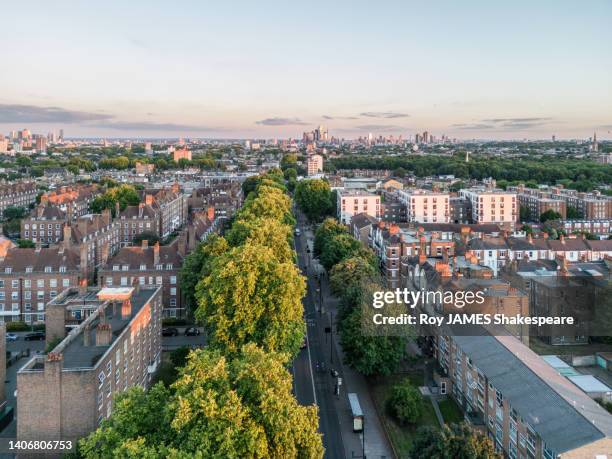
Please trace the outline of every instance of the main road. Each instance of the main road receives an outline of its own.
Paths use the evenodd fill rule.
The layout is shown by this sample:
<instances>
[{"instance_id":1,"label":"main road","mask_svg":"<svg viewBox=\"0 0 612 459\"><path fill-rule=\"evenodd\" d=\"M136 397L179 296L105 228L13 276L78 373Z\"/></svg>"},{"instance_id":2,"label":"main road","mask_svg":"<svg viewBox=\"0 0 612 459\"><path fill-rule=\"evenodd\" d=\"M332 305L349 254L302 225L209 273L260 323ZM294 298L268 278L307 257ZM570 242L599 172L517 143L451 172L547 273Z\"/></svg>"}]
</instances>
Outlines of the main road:
<instances>
[{"instance_id":1,"label":"main road","mask_svg":"<svg viewBox=\"0 0 612 459\"><path fill-rule=\"evenodd\" d=\"M307 345L299 354L293 362L294 390L297 399L301 405L310 405L314 403L318 406L319 418L319 430L322 432L326 458L342 459L346 457L343 444L339 419L334 403L334 392L333 379L330 375L329 371L318 369L318 362L326 362L326 351L328 347L325 340L325 319L319 317L316 306L318 299L318 282L313 273L307 248L308 244L303 226L298 215L298 226L302 234L295 237L295 246L298 257L299 267L307 277L307 293L303 301L304 307L305 319L307 326Z\"/></svg>"}]
</instances>

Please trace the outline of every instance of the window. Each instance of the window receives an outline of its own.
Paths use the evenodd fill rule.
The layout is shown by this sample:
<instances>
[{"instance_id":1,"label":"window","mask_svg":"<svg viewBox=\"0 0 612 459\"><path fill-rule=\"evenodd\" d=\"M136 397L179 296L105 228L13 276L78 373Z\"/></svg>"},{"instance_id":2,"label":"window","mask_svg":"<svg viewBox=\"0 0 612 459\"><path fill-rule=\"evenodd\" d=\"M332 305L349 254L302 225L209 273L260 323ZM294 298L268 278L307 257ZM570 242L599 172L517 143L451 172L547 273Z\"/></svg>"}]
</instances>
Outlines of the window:
<instances>
[{"instance_id":1,"label":"window","mask_svg":"<svg viewBox=\"0 0 612 459\"><path fill-rule=\"evenodd\" d=\"M156 284L158 285L162 285L162 276L157 276L156 279Z\"/></svg>"},{"instance_id":2,"label":"window","mask_svg":"<svg viewBox=\"0 0 612 459\"><path fill-rule=\"evenodd\" d=\"M19 287L19 280L12 280L11 283L11 287L14 288L14 289Z\"/></svg>"},{"instance_id":3,"label":"window","mask_svg":"<svg viewBox=\"0 0 612 459\"><path fill-rule=\"evenodd\" d=\"M113 281L112 277L107 277L106 280L106 285L110 287L113 285Z\"/></svg>"},{"instance_id":4,"label":"window","mask_svg":"<svg viewBox=\"0 0 612 459\"><path fill-rule=\"evenodd\" d=\"M70 285L70 279L66 278L65 277L62 281L62 286L65 287L69 287Z\"/></svg>"},{"instance_id":5,"label":"window","mask_svg":"<svg viewBox=\"0 0 612 459\"><path fill-rule=\"evenodd\" d=\"M140 270L143 271L144 271L148 268L146 268L146 264L141 264L140 266Z\"/></svg>"},{"instance_id":6,"label":"window","mask_svg":"<svg viewBox=\"0 0 612 459\"><path fill-rule=\"evenodd\" d=\"M126 286L128 285L127 278L128 277L121 277L121 280L120 281L122 286Z\"/></svg>"},{"instance_id":7,"label":"window","mask_svg":"<svg viewBox=\"0 0 612 459\"><path fill-rule=\"evenodd\" d=\"M49 287L54 288L58 287L57 286L57 279L50 279L49 282Z\"/></svg>"},{"instance_id":8,"label":"window","mask_svg":"<svg viewBox=\"0 0 612 459\"><path fill-rule=\"evenodd\" d=\"M174 283L175 285L177 280L176 276L170 276L170 284L174 285Z\"/></svg>"},{"instance_id":9,"label":"window","mask_svg":"<svg viewBox=\"0 0 612 459\"><path fill-rule=\"evenodd\" d=\"M52 272L52 268L51 266L47 266L44 268L44 272L47 273L48 273Z\"/></svg>"},{"instance_id":10,"label":"window","mask_svg":"<svg viewBox=\"0 0 612 459\"><path fill-rule=\"evenodd\" d=\"M101 371L98 376L99 380L99 388L101 388L103 386L106 376L104 372L102 371Z\"/></svg>"},{"instance_id":11,"label":"window","mask_svg":"<svg viewBox=\"0 0 612 459\"><path fill-rule=\"evenodd\" d=\"M59 268L59 272L61 273L65 273L66 271L66 266L60 266Z\"/></svg>"},{"instance_id":12,"label":"window","mask_svg":"<svg viewBox=\"0 0 612 459\"><path fill-rule=\"evenodd\" d=\"M30 279L24 279L24 288L31 288L31 286L32 284Z\"/></svg>"},{"instance_id":13,"label":"window","mask_svg":"<svg viewBox=\"0 0 612 459\"><path fill-rule=\"evenodd\" d=\"M39 288L44 288L44 279L38 279L36 284L37 284L38 289Z\"/></svg>"},{"instance_id":14,"label":"window","mask_svg":"<svg viewBox=\"0 0 612 459\"><path fill-rule=\"evenodd\" d=\"M175 296L176 296L177 291L178 290L174 287L170 289L170 295Z\"/></svg>"},{"instance_id":15,"label":"window","mask_svg":"<svg viewBox=\"0 0 612 459\"><path fill-rule=\"evenodd\" d=\"M5 282L4 280L0 280L0 288L4 288Z\"/></svg>"},{"instance_id":16,"label":"window","mask_svg":"<svg viewBox=\"0 0 612 459\"><path fill-rule=\"evenodd\" d=\"M37 291L37 299L44 299L44 293L46 292L42 291Z\"/></svg>"}]
</instances>

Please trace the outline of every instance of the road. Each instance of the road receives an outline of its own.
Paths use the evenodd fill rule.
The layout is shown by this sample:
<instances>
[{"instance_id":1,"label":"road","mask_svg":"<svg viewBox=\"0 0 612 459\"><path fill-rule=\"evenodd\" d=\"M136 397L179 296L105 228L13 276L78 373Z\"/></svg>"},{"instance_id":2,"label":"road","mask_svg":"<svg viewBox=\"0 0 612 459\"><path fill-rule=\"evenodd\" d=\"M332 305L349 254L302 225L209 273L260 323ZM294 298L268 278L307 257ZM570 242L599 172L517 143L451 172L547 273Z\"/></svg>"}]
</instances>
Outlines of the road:
<instances>
[{"instance_id":1,"label":"road","mask_svg":"<svg viewBox=\"0 0 612 459\"><path fill-rule=\"evenodd\" d=\"M307 326L307 347L301 351L294 361L293 365L294 383L294 392L299 403L303 405L317 404L319 409L319 430L322 432L326 458L341 459L346 457L337 410L335 405L334 380L328 371L317 371L317 362L326 362L329 345L326 340L324 318L320 318L316 308L318 282L307 266L306 242L303 229L299 224L303 236L294 238L300 268L304 274L309 273L307 277L308 291L303 301Z\"/></svg>"}]
</instances>

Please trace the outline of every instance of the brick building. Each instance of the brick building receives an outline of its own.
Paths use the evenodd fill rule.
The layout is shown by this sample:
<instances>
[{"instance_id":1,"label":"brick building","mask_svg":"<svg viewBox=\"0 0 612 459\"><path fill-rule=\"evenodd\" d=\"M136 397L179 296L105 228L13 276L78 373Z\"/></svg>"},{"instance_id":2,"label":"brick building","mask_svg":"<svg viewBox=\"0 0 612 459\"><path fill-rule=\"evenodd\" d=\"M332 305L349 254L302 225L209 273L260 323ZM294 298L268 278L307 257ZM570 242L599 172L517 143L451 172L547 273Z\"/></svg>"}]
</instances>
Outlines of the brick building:
<instances>
[{"instance_id":1,"label":"brick building","mask_svg":"<svg viewBox=\"0 0 612 459\"><path fill-rule=\"evenodd\" d=\"M67 222L67 217L66 212L55 206L41 204L34 209L29 216L25 217L21 222L21 239L29 240L35 243L48 244L56 243L62 240L64 226Z\"/></svg>"},{"instance_id":2,"label":"brick building","mask_svg":"<svg viewBox=\"0 0 612 459\"><path fill-rule=\"evenodd\" d=\"M145 239L140 246L122 248L100 268L98 275L98 285L108 287L126 287L137 283L141 286L151 287L156 286L161 286L162 292L162 301L164 316L171 317L184 317L184 311L178 278L186 250L184 237L179 237L167 246L161 246L157 243L151 247Z\"/></svg>"},{"instance_id":3,"label":"brick building","mask_svg":"<svg viewBox=\"0 0 612 459\"><path fill-rule=\"evenodd\" d=\"M68 220L71 221L76 219L89 213L89 207L91 202L101 191L100 185L95 184L90 185L80 185L72 187L67 186L42 194L40 202L44 205L54 206L65 212Z\"/></svg>"},{"instance_id":4,"label":"brick building","mask_svg":"<svg viewBox=\"0 0 612 459\"><path fill-rule=\"evenodd\" d=\"M86 260L81 259L87 255L74 249L66 249L63 245L47 248L24 249L16 248L8 251L7 255L0 261L0 318L5 321L16 321L21 320L27 323L37 323L44 322L45 316L45 305L66 288L77 286L86 274Z\"/></svg>"},{"instance_id":5,"label":"brick building","mask_svg":"<svg viewBox=\"0 0 612 459\"><path fill-rule=\"evenodd\" d=\"M17 373L17 437L24 440L39 439L55 440L64 439L77 439L85 436L98 427L101 421L111 415L115 395L137 385L148 388L161 358L161 327L162 305L160 288L142 288L138 287L104 288L96 292L68 288L56 302L58 308L62 301L85 295L89 301L96 303L96 309L64 338L64 327L60 321L48 324L47 334L63 338L48 354L38 354L31 358Z\"/></svg>"},{"instance_id":6,"label":"brick building","mask_svg":"<svg viewBox=\"0 0 612 459\"><path fill-rule=\"evenodd\" d=\"M26 208L35 203L38 193L35 182L25 181L16 181L18 182L0 183L0 215L2 215L7 208L11 207Z\"/></svg>"},{"instance_id":7,"label":"brick building","mask_svg":"<svg viewBox=\"0 0 612 459\"><path fill-rule=\"evenodd\" d=\"M122 246L130 245L135 237L144 233L161 237L161 214L159 209L144 203L140 203L136 206L127 206L124 210L120 212L117 221L120 227L120 237Z\"/></svg>"},{"instance_id":8,"label":"brick building","mask_svg":"<svg viewBox=\"0 0 612 459\"><path fill-rule=\"evenodd\" d=\"M175 183L171 188L165 188L158 190L145 193L145 205L150 206L157 210L160 214L161 237L165 238L182 227L186 223L188 215L188 204L187 197L181 191L179 184Z\"/></svg>"}]
</instances>

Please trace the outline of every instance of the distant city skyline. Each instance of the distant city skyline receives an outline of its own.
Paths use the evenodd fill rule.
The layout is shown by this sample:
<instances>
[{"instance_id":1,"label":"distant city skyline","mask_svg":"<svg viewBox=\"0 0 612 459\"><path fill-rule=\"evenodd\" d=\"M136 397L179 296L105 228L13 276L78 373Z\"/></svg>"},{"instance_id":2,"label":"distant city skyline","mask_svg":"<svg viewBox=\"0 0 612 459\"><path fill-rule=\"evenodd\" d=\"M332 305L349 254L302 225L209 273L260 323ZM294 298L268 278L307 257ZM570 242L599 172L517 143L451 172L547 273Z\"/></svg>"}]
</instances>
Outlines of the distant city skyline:
<instances>
[{"instance_id":1,"label":"distant city skyline","mask_svg":"<svg viewBox=\"0 0 612 459\"><path fill-rule=\"evenodd\" d=\"M64 129L67 137L108 137L295 138L323 123L332 137L349 138L372 135L413 135L424 131L461 139L556 139L590 138L595 131L599 140L612 139L612 61L611 2L518 1L501 4L475 0L470 2L439 1L428 4L394 1L379 2L374 6L366 2L310 2L306 8L284 2L233 2L227 4L126 2L109 1L97 6L74 1L53 2L31 1L4 5L2 16L6 19L0 49L5 71L0 73L0 133L27 128L39 133Z\"/></svg>"}]
</instances>

